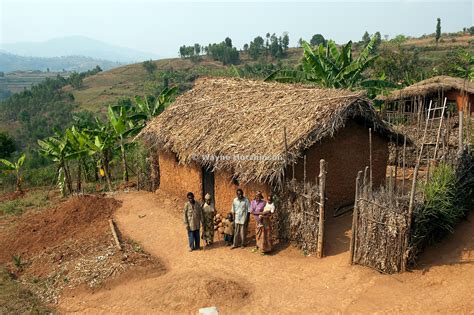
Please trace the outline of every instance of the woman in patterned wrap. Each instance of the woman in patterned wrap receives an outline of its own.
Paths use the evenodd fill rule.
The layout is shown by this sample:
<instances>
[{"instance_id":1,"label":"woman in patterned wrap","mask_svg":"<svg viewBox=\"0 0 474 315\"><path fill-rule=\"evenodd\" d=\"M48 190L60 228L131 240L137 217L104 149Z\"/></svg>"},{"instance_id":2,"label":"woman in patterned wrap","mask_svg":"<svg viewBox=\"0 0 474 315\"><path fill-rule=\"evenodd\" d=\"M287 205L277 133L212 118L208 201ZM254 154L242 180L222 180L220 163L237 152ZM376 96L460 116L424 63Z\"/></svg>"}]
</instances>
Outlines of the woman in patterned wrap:
<instances>
[{"instance_id":1,"label":"woman in patterned wrap","mask_svg":"<svg viewBox=\"0 0 474 315\"><path fill-rule=\"evenodd\" d=\"M215 211L214 207L211 203L211 196L208 192L205 196L205 201L202 207L203 211L203 229L202 238L204 241L207 247L211 245L212 245L214 238L214 225L213 221L215 213Z\"/></svg>"}]
</instances>

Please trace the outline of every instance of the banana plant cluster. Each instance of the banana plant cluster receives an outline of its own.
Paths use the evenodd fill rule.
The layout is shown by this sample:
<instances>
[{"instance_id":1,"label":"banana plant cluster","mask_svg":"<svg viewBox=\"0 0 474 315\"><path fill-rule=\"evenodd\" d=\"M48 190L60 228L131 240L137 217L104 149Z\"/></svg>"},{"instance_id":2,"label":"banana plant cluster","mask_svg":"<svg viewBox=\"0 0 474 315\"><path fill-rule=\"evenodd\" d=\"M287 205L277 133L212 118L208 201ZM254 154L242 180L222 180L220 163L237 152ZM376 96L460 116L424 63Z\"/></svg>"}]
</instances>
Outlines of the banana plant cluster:
<instances>
[{"instance_id":1,"label":"banana plant cluster","mask_svg":"<svg viewBox=\"0 0 474 315\"><path fill-rule=\"evenodd\" d=\"M72 126L61 133L57 132L56 135L39 141L40 153L47 157L57 164L57 170L58 186L62 194L80 192L82 188L83 169L94 163L97 174L104 177L109 191L112 191L111 166L114 158L118 157L121 165L123 182L128 183L129 177L126 150L134 145L133 139L146 125L149 120L158 115L170 104L178 89L174 87L163 90L158 97L135 97L135 104L127 104L109 105L107 113L107 120L96 118L94 123L82 128ZM76 164L76 175L77 185L74 189L71 171L71 164Z\"/></svg>"},{"instance_id":2,"label":"banana plant cluster","mask_svg":"<svg viewBox=\"0 0 474 315\"><path fill-rule=\"evenodd\" d=\"M304 50L301 64L297 70L278 70L273 73L264 80L269 81L273 80L281 82L297 83L295 82L315 84L320 87L329 88L364 89L368 91L369 96L374 96L381 89L393 86L392 83L385 81L384 77L373 79L366 78L365 73L373 64L375 60L378 56L373 54L376 39L374 36L367 45L356 58L353 57L351 40L339 49L333 40L329 40L325 47L323 43L314 48L304 40L302 46Z\"/></svg>"},{"instance_id":3,"label":"banana plant cluster","mask_svg":"<svg viewBox=\"0 0 474 315\"><path fill-rule=\"evenodd\" d=\"M17 161L12 162L5 159L0 159L0 171L9 172L14 172L16 176L16 191L18 192L22 192L21 181L21 169L24 163L26 157L24 153L22 154L21 154Z\"/></svg>"}]
</instances>

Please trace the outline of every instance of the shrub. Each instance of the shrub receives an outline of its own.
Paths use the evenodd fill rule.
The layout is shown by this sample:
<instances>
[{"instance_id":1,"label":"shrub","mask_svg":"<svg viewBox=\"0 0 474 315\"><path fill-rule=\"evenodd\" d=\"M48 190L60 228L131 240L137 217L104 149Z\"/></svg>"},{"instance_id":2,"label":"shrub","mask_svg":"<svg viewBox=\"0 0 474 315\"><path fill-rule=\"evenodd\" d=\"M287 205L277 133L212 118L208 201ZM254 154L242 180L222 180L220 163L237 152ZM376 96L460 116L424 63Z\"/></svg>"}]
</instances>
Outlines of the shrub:
<instances>
[{"instance_id":1,"label":"shrub","mask_svg":"<svg viewBox=\"0 0 474 315\"><path fill-rule=\"evenodd\" d=\"M411 233L412 244L416 252L421 251L425 246L433 243L448 232L453 232L454 226L464 214L463 209L456 207L456 178L454 168L447 164L441 163L434 171L431 178L422 188L425 198L424 204L420 205L415 209L412 234Z\"/></svg>"}]
</instances>

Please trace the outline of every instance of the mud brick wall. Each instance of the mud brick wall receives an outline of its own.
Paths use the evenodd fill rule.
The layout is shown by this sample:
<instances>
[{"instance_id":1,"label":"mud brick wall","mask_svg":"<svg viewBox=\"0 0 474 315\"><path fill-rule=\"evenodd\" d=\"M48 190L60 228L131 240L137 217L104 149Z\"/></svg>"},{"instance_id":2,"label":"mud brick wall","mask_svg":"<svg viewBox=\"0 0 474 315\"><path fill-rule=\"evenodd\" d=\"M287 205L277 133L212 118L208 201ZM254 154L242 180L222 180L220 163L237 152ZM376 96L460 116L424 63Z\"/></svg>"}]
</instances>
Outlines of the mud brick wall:
<instances>
[{"instance_id":1,"label":"mud brick wall","mask_svg":"<svg viewBox=\"0 0 474 315\"><path fill-rule=\"evenodd\" d=\"M333 211L338 207L350 203L354 201L355 188L355 179L359 170L364 170L365 166L369 166L369 137L368 128L353 121L346 123L346 127L341 129L335 134L333 138L327 138L311 147L305 152L307 157L306 177L308 181L314 182L319 173L320 165L320 159L324 159L327 163L327 179L326 184L328 215L332 215ZM373 159L373 174L374 188L385 182L387 159L388 161L388 142L382 137L374 132L372 133ZM299 180L303 181L303 158L300 158L295 167L295 177ZM291 168L285 172L291 176L292 172Z\"/></svg>"}]
</instances>

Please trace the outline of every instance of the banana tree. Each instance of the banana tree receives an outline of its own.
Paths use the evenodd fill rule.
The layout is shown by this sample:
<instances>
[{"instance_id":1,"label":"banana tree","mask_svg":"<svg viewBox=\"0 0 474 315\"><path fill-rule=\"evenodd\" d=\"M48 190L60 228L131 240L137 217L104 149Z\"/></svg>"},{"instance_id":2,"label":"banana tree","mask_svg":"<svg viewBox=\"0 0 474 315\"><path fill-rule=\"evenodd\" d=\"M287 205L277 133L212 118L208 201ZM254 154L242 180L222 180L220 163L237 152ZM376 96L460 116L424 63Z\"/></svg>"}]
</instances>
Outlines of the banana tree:
<instances>
[{"instance_id":1,"label":"banana tree","mask_svg":"<svg viewBox=\"0 0 474 315\"><path fill-rule=\"evenodd\" d=\"M71 151L67 156L67 158L73 160L77 160L77 184L76 189L79 193L82 189L82 167L84 163L86 158L94 154L94 151L90 150L89 145L88 147L87 143L89 139L89 135L83 130L80 131L74 126L69 129L66 129L65 134L70 145Z\"/></svg>"},{"instance_id":2,"label":"banana tree","mask_svg":"<svg viewBox=\"0 0 474 315\"><path fill-rule=\"evenodd\" d=\"M103 170L104 175L106 179L108 190L112 191L111 179L110 174L110 163L111 159L112 151L114 147L116 139L114 134L109 125L104 123L96 118L96 125L92 128L83 131L88 136L84 138L86 147L90 150L90 154L95 154L98 156L100 169Z\"/></svg>"},{"instance_id":3,"label":"banana tree","mask_svg":"<svg viewBox=\"0 0 474 315\"><path fill-rule=\"evenodd\" d=\"M355 60L352 55L352 42L350 41L339 49L333 40L328 41L326 47L322 44L317 47L313 48L306 42L302 42L304 51L302 62L299 69L295 70L280 70L273 73L265 79L266 81L295 82L311 83L326 88L338 88L355 89L362 88L368 90L369 94L373 94L374 90L392 86L392 84L380 78L374 79L365 78L364 71L371 67L378 56L372 54L376 38L374 36L366 47L362 50Z\"/></svg>"},{"instance_id":4,"label":"banana tree","mask_svg":"<svg viewBox=\"0 0 474 315\"><path fill-rule=\"evenodd\" d=\"M141 98L143 97L137 96L135 98L135 102L138 108L139 112L146 115L146 119L147 121L157 116L163 112L171 103L174 97L178 92L178 88L176 85L175 87L163 89L159 95L158 95L154 101L150 102L147 97Z\"/></svg>"},{"instance_id":5,"label":"banana tree","mask_svg":"<svg viewBox=\"0 0 474 315\"><path fill-rule=\"evenodd\" d=\"M126 183L129 181L128 169L126 157L126 151L125 147L127 138L136 135L143 127L142 121L147 117L143 114L137 113L133 113L129 114L126 107L122 106L115 107L109 106L108 109L108 116L110 124L112 127L116 137L118 140L121 154L121 158L123 173L123 182Z\"/></svg>"},{"instance_id":6,"label":"banana tree","mask_svg":"<svg viewBox=\"0 0 474 315\"><path fill-rule=\"evenodd\" d=\"M56 137L52 136L42 140L38 140L37 142L40 148L39 151L42 155L50 159L58 164L58 185L61 192L64 197L65 195L65 184L68 189L69 193L73 192L71 175L70 174L69 166L67 161L71 158L71 150L70 143L65 135L57 135Z\"/></svg>"},{"instance_id":7,"label":"banana tree","mask_svg":"<svg viewBox=\"0 0 474 315\"><path fill-rule=\"evenodd\" d=\"M143 122L139 128L143 129L148 121L162 113L172 102L174 97L178 93L179 89L176 85L175 87L163 89L156 99L150 102L148 97L143 98L138 96L135 97L135 102L139 112L146 115L146 118ZM150 156L150 164L151 190L153 191L157 188L159 181L159 170L158 155L155 147L152 147L149 152Z\"/></svg>"},{"instance_id":8,"label":"banana tree","mask_svg":"<svg viewBox=\"0 0 474 315\"><path fill-rule=\"evenodd\" d=\"M16 178L16 191L18 192L22 192L21 181L21 168L24 163L26 157L24 153L23 152L16 162L11 162L5 159L0 159L0 170L3 171L10 171L15 172Z\"/></svg>"}]
</instances>

